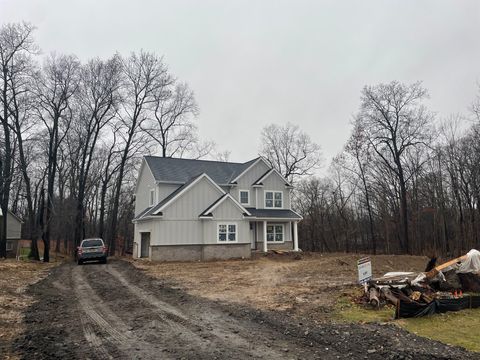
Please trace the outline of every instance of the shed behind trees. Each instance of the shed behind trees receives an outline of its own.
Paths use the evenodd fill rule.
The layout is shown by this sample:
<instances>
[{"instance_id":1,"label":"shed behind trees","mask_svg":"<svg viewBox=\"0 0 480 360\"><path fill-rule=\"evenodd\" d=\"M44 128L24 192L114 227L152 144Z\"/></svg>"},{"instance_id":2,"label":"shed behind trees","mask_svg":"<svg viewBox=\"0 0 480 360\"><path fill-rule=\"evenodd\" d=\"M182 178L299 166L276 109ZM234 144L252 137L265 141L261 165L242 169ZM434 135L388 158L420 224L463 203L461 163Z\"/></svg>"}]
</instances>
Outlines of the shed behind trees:
<instances>
[{"instance_id":1,"label":"shed behind trees","mask_svg":"<svg viewBox=\"0 0 480 360\"><path fill-rule=\"evenodd\" d=\"M13 212L8 211L7 216L7 257L15 257L17 253L18 245L21 238L21 227L23 223L19 217L12 213ZM0 224L2 224L2 220L3 214L0 208Z\"/></svg>"}]
</instances>

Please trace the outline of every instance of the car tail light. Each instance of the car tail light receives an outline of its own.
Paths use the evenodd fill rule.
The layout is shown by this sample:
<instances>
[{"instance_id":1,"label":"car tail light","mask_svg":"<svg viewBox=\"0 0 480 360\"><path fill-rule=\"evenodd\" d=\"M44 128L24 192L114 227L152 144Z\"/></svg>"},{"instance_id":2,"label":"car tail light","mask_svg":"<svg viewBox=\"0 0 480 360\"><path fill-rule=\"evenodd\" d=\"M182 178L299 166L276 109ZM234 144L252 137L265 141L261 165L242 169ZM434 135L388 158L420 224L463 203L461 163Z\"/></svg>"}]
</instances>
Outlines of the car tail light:
<instances>
[{"instance_id":1,"label":"car tail light","mask_svg":"<svg viewBox=\"0 0 480 360\"><path fill-rule=\"evenodd\" d=\"M103 246L103 250L102 248L103 253L107 253L108 251L108 247L107 246Z\"/></svg>"},{"instance_id":2,"label":"car tail light","mask_svg":"<svg viewBox=\"0 0 480 360\"><path fill-rule=\"evenodd\" d=\"M82 248L81 247L77 247L77 252L80 254L82 254Z\"/></svg>"}]
</instances>

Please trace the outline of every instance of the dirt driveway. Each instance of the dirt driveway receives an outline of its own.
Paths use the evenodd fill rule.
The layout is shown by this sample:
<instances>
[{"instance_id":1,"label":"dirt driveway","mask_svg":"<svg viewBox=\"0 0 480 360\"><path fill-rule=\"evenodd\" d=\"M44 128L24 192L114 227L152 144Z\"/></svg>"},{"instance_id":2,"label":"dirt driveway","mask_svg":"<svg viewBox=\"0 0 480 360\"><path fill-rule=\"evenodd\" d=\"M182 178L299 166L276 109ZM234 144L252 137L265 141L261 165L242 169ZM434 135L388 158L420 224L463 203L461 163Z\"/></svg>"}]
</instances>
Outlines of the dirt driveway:
<instances>
[{"instance_id":1,"label":"dirt driveway","mask_svg":"<svg viewBox=\"0 0 480 360\"><path fill-rule=\"evenodd\" d=\"M162 280L151 278L125 261L113 261L106 265L95 264L79 266L69 263L55 268L50 276L33 286L29 291L36 301L28 310L25 316L26 332L14 343L15 351L24 359L44 359L48 358L75 359L246 359L254 358L275 359L445 359L451 358L474 359L476 355L410 334L394 326L330 324L315 326L306 321L300 323L277 311L262 311L235 304L227 304L187 294L181 290L168 287Z\"/></svg>"}]
</instances>

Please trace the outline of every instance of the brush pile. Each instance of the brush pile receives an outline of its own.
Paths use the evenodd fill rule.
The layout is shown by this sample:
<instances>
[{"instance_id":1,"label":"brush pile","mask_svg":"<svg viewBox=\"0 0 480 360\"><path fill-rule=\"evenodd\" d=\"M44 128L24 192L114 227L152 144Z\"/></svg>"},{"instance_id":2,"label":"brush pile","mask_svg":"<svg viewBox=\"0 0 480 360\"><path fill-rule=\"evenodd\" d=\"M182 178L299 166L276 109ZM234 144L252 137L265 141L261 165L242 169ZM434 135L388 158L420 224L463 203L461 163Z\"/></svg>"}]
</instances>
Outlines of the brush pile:
<instances>
[{"instance_id":1,"label":"brush pile","mask_svg":"<svg viewBox=\"0 0 480 360\"><path fill-rule=\"evenodd\" d=\"M427 272L422 273L402 272L390 272L381 277L370 280L365 286L365 291L363 301L375 309L389 303L396 307L396 317L414 317L432 314L438 312L453 311L480 306L480 296L474 294L480 292L480 252L473 249L465 255L447 262L436 267L431 263Z\"/></svg>"}]
</instances>

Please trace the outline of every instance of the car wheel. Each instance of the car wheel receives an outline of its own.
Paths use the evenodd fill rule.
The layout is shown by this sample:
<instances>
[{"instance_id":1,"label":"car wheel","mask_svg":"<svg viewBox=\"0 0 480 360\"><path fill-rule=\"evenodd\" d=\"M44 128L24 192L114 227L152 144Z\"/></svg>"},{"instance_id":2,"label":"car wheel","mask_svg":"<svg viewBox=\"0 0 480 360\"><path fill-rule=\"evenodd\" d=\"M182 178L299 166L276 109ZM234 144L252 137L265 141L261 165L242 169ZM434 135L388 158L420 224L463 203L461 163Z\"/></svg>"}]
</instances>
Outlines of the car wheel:
<instances>
[{"instance_id":1,"label":"car wheel","mask_svg":"<svg viewBox=\"0 0 480 360\"><path fill-rule=\"evenodd\" d=\"M83 261L79 259L78 262L77 260L78 265L82 265L83 263Z\"/></svg>"},{"instance_id":2,"label":"car wheel","mask_svg":"<svg viewBox=\"0 0 480 360\"><path fill-rule=\"evenodd\" d=\"M101 259L103 260L101 261L103 264L107 264L107 258L103 258L105 259Z\"/></svg>"}]
</instances>

